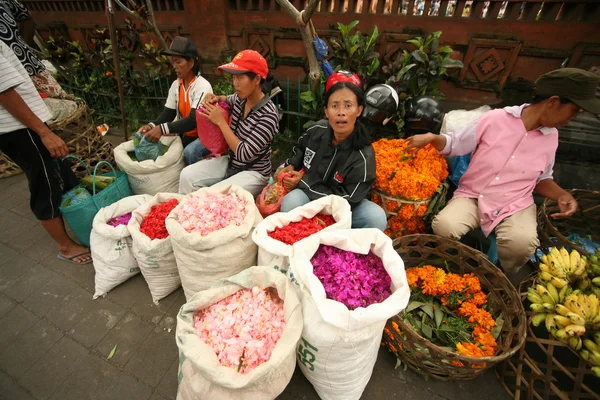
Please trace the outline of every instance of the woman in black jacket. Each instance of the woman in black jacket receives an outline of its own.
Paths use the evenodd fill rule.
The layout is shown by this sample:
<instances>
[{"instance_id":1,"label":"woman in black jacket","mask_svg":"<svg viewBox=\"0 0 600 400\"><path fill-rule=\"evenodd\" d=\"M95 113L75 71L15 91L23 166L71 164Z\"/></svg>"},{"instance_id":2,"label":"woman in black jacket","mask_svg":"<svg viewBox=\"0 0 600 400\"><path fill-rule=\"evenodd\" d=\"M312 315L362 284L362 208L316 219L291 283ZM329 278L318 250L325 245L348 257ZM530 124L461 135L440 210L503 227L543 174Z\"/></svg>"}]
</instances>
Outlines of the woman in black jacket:
<instances>
[{"instance_id":1,"label":"woman in black jacket","mask_svg":"<svg viewBox=\"0 0 600 400\"><path fill-rule=\"evenodd\" d=\"M332 194L345 198L352 206L352 228L376 228L385 231L387 223L386 214L380 206L366 199L376 179L375 168L375 157L369 134L358 120L364 108L364 91L351 82L343 81L332 85L324 96L325 114L327 118L319 121L310 126L300 138L291 158L286 161L286 165L282 172L289 172L292 176L283 180L284 185L289 192L282 200L281 211L286 212L318 198Z\"/></svg>"}]
</instances>

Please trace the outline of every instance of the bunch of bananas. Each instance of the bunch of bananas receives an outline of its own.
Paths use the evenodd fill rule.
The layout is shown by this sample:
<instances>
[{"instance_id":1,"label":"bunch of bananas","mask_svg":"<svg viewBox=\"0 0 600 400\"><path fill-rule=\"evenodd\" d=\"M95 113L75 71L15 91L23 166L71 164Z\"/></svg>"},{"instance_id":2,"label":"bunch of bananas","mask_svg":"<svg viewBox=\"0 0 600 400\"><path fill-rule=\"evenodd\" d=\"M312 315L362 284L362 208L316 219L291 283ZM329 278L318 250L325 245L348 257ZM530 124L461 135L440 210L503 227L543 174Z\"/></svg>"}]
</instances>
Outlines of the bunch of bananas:
<instances>
[{"instance_id":1,"label":"bunch of bananas","mask_svg":"<svg viewBox=\"0 0 600 400\"><path fill-rule=\"evenodd\" d=\"M585 290L590 287L591 283L588 277L586 269L588 264L586 258L581 256L576 250L572 250L570 254L565 248L558 249L554 246L549 253L542 256L542 260L539 267L538 279L543 282L547 282L560 289L568 285L577 285L578 289Z\"/></svg>"},{"instance_id":2,"label":"bunch of bananas","mask_svg":"<svg viewBox=\"0 0 600 400\"><path fill-rule=\"evenodd\" d=\"M600 248L598 248L595 255L590 256L587 260L587 264L586 271L589 278L591 278L591 282L592 284L590 289L595 295L600 297Z\"/></svg>"}]
</instances>

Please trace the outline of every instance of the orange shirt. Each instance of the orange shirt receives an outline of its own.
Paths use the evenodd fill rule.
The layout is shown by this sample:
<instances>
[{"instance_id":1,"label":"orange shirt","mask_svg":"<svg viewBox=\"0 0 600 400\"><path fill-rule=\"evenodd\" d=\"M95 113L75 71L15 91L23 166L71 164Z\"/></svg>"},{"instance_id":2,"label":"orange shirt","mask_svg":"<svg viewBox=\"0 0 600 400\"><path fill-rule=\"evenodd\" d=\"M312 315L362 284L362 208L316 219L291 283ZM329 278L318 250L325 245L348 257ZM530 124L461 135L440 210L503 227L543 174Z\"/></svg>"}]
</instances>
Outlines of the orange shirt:
<instances>
[{"instance_id":1,"label":"orange shirt","mask_svg":"<svg viewBox=\"0 0 600 400\"><path fill-rule=\"evenodd\" d=\"M189 93L196 78L195 76L189 83L187 89L185 87L183 78L179 80L179 94L178 109L180 118L187 118L191 111L191 104L190 100ZM187 137L197 137L197 130L195 129L184 133Z\"/></svg>"}]
</instances>

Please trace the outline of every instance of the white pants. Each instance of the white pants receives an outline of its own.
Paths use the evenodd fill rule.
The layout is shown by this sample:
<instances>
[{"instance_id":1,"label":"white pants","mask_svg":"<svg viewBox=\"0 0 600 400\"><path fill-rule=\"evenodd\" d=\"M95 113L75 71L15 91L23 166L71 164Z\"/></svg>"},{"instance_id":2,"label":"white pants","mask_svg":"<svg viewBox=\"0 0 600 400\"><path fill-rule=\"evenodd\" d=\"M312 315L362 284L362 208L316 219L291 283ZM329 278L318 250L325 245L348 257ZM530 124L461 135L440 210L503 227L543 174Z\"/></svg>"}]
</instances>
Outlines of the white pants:
<instances>
[{"instance_id":1,"label":"white pants","mask_svg":"<svg viewBox=\"0 0 600 400\"><path fill-rule=\"evenodd\" d=\"M246 190L256 197L268 183L268 179L261 174L255 171L243 171L225 179L229 160L229 156L208 159L199 161L184 168L181 172L179 186L179 193L186 194L193 192L203 187L220 187L230 185L236 185Z\"/></svg>"}]
</instances>

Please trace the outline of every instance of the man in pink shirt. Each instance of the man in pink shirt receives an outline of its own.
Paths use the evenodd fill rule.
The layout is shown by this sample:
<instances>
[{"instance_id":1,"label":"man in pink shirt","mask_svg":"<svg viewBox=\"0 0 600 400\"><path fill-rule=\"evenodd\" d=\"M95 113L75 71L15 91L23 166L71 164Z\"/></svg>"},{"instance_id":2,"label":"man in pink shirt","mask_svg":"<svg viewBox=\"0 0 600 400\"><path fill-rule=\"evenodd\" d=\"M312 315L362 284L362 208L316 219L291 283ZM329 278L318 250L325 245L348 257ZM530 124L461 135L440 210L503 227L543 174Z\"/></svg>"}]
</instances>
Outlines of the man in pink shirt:
<instances>
[{"instance_id":1,"label":"man in pink shirt","mask_svg":"<svg viewBox=\"0 0 600 400\"><path fill-rule=\"evenodd\" d=\"M486 236L495 231L499 261L507 276L513 277L532 255L539 244L537 233L536 208L533 197L534 192L558 202L561 211L552 218L566 218L572 216L578 208L576 200L553 180L553 169L556 150L558 146L558 131L556 127L565 124L582 109L600 115L600 100L595 97L596 89L600 82L600 76L580 69L564 68L544 74L535 83L533 103L493 110L466 126L450 134L437 135L430 133L409 137L409 148L419 149L430 143L443 155L458 156L472 153L472 158L467 170L461 179L452 199L433 221L432 227L435 234L457 240L470 231L480 227Z\"/></svg>"}]
</instances>

